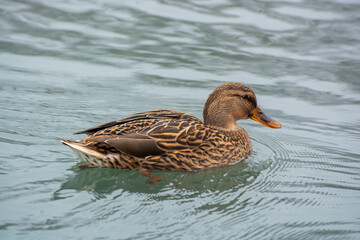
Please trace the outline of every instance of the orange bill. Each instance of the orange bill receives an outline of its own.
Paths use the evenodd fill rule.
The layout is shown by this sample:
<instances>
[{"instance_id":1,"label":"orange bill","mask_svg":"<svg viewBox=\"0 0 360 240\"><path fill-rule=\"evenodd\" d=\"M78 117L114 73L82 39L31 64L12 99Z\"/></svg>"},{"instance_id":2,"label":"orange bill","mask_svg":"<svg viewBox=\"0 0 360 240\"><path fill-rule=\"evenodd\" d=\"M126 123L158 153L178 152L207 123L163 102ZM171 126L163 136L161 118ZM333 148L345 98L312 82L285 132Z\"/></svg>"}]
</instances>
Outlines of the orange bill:
<instances>
[{"instance_id":1,"label":"orange bill","mask_svg":"<svg viewBox=\"0 0 360 240\"><path fill-rule=\"evenodd\" d=\"M281 124L267 116L258 108L257 109L254 114L250 117L251 119L256 121L268 127L273 128L281 128L282 126Z\"/></svg>"}]
</instances>

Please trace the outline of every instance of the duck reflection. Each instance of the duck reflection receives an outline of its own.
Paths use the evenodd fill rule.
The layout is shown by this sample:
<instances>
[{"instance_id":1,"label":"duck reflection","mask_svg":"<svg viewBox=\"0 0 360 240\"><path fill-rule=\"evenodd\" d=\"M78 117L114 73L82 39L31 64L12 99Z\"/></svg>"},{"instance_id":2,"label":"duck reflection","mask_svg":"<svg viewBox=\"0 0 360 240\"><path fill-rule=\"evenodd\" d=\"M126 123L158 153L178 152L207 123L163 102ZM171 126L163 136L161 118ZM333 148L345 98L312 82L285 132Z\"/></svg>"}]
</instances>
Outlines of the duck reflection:
<instances>
[{"instance_id":1,"label":"duck reflection","mask_svg":"<svg viewBox=\"0 0 360 240\"><path fill-rule=\"evenodd\" d=\"M138 193L147 193L151 194L158 193L174 189L196 194L200 194L204 192L214 191L225 191L233 188L238 189L246 186L252 183L260 173L259 169L255 170L245 161L233 166L227 166L208 169L196 172L173 172L169 171L153 172L161 177L161 181L156 184L149 184L146 182L147 178L136 171L105 168L99 168L85 169L74 173L67 181L62 184L60 188L55 194L59 196L63 190L71 189L79 191L88 191L94 193L99 197L108 195L119 189L129 192Z\"/></svg>"}]
</instances>

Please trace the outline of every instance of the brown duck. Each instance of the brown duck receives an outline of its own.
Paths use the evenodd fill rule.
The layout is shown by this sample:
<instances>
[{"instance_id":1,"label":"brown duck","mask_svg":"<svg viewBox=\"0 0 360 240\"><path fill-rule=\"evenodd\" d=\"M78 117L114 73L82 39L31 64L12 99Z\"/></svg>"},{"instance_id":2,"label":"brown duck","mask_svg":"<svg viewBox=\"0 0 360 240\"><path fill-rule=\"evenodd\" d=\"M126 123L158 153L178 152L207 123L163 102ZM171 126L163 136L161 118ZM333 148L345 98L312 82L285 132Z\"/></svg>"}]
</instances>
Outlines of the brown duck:
<instances>
[{"instance_id":1,"label":"brown duck","mask_svg":"<svg viewBox=\"0 0 360 240\"><path fill-rule=\"evenodd\" d=\"M165 170L173 170L192 171L222 165L233 164L241 161L251 154L252 148L250 139L245 130L236 124L237 120L250 118L272 128L281 128L281 124L268 117L259 109L254 92L248 87L240 83L231 82L222 84L215 89L209 96L204 106L203 115L204 121L184 112L172 110L161 110L138 113L119 120L110 122L75 133L76 134L87 134L87 137L79 141L64 140L61 142L72 148L79 158L91 167L101 167L139 170L144 174L150 171Z\"/></svg>"}]
</instances>

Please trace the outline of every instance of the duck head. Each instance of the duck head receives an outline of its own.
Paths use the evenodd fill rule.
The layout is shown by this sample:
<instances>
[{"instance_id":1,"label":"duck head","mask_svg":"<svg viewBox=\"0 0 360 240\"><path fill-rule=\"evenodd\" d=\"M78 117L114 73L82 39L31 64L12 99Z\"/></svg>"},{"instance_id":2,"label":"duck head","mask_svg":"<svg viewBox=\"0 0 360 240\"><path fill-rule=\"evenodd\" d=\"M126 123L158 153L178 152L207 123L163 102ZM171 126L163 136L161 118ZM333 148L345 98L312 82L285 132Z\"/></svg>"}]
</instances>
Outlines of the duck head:
<instances>
[{"instance_id":1,"label":"duck head","mask_svg":"<svg viewBox=\"0 0 360 240\"><path fill-rule=\"evenodd\" d=\"M249 118L271 128L281 128L281 124L264 114L258 106L255 94L251 89L243 84L234 82L228 82L220 85L210 94L205 104L203 113L204 123L210 125L230 130L234 130L240 127L236 123L237 120Z\"/></svg>"}]
</instances>

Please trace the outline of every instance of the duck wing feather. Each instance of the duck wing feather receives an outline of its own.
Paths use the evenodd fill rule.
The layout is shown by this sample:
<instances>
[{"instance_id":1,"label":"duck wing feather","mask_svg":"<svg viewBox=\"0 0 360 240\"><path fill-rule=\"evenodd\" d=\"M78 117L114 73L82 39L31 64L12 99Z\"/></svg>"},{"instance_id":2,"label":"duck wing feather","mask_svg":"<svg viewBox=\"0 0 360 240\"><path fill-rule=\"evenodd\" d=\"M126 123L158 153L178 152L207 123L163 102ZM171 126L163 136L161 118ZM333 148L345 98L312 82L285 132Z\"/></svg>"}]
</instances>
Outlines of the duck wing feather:
<instances>
[{"instance_id":1,"label":"duck wing feather","mask_svg":"<svg viewBox=\"0 0 360 240\"><path fill-rule=\"evenodd\" d=\"M200 146L207 133L204 129L203 125L195 121L171 120L164 120L150 126L123 135L105 134L100 135L94 134L84 139L86 142L105 143L115 148L119 151L137 157L144 157L157 155L161 155L168 152L173 152L192 149L196 147Z\"/></svg>"}]
</instances>

